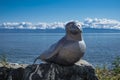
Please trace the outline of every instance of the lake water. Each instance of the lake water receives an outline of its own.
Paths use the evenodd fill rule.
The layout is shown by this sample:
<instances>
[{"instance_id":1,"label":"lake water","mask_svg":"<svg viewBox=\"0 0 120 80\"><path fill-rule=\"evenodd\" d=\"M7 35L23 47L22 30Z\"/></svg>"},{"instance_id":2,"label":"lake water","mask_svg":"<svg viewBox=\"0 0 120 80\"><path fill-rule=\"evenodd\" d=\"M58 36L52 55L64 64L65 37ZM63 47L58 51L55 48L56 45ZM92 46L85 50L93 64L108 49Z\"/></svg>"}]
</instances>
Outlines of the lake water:
<instances>
[{"instance_id":1,"label":"lake water","mask_svg":"<svg viewBox=\"0 0 120 80\"><path fill-rule=\"evenodd\" d=\"M7 57L9 62L22 63L27 63L32 64L35 58L36 57L42 52L49 47L49 46L57 41L64 36L64 33L0 33L0 54L6 54ZM120 56L120 33L84 33L83 36L87 46L87 49L85 54L83 58L89 62L94 65L104 65L102 64L110 65L112 61L113 61L116 56Z\"/></svg>"}]
</instances>

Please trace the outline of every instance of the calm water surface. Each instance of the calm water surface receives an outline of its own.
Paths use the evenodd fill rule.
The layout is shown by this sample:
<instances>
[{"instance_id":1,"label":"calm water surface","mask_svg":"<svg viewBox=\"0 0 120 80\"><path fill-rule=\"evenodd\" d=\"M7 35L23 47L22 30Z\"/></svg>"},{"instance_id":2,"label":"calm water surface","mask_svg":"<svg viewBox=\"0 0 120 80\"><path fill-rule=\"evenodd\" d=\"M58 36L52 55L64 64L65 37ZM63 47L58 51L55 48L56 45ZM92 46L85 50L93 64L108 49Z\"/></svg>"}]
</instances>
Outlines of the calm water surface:
<instances>
[{"instance_id":1,"label":"calm water surface","mask_svg":"<svg viewBox=\"0 0 120 80\"><path fill-rule=\"evenodd\" d=\"M49 47L49 46L57 41L64 36L64 33L0 33L0 54L6 54L8 58L8 61L12 62L21 63L27 63L32 64L35 58L36 57L42 52ZM120 56L120 33L85 33L83 34L84 38L85 42L86 42L87 48L86 52L83 58L84 59L91 63L95 65L104 65L102 64L110 65L113 60L116 56Z\"/></svg>"}]
</instances>

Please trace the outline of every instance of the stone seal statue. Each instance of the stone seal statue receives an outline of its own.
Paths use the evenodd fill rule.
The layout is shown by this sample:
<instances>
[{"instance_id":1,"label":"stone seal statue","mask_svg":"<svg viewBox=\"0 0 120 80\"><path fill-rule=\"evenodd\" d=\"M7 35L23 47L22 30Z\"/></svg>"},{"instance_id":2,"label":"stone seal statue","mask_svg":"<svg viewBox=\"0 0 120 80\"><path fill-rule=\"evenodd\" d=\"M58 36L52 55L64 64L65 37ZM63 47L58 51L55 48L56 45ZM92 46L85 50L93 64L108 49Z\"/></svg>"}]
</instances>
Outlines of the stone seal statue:
<instances>
[{"instance_id":1,"label":"stone seal statue","mask_svg":"<svg viewBox=\"0 0 120 80\"><path fill-rule=\"evenodd\" d=\"M80 24L77 22L71 21L73 22L70 22L65 25L66 35L56 43L50 46L50 48L45 51L39 56L34 60L34 64L36 61L36 60L41 59L43 61L47 62L54 63L67 66L70 65L72 65L81 59L81 56L82 58L84 54L86 49L86 46L82 36L82 29L81 24Z\"/></svg>"}]
</instances>

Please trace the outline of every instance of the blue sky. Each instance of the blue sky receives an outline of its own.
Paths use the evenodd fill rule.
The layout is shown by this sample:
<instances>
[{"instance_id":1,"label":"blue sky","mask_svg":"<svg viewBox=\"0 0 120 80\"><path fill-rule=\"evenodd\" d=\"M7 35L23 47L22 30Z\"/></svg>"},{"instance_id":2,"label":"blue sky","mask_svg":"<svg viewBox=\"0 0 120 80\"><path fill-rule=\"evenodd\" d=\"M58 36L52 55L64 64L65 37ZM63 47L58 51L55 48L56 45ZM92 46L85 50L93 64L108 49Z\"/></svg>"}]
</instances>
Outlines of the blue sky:
<instances>
[{"instance_id":1,"label":"blue sky","mask_svg":"<svg viewBox=\"0 0 120 80\"><path fill-rule=\"evenodd\" d=\"M86 18L88 17L93 18L105 18L119 20L120 22L120 0L0 0L0 23L5 22L30 22L34 23L41 22L62 22L72 20L78 20L82 21Z\"/></svg>"}]
</instances>

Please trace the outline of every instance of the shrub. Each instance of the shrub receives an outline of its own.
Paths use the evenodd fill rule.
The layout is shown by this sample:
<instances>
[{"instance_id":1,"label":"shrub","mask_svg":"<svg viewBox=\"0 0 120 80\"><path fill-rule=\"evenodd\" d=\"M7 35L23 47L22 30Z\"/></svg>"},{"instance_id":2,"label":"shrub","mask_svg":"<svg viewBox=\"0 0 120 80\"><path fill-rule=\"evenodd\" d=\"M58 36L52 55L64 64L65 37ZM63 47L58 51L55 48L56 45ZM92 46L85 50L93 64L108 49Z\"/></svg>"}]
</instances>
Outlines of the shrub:
<instances>
[{"instance_id":1,"label":"shrub","mask_svg":"<svg viewBox=\"0 0 120 80\"><path fill-rule=\"evenodd\" d=\"M113 62L112 64L113 68L111 70L109 69L105 66L104 65L101 69L98 65L96 68L96 74L99 80L120 80L120 57L116 57Z\"/></svg>"}]
</instances>

